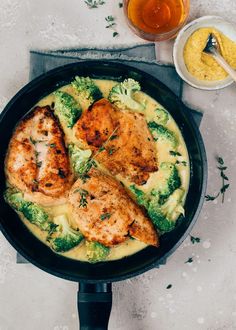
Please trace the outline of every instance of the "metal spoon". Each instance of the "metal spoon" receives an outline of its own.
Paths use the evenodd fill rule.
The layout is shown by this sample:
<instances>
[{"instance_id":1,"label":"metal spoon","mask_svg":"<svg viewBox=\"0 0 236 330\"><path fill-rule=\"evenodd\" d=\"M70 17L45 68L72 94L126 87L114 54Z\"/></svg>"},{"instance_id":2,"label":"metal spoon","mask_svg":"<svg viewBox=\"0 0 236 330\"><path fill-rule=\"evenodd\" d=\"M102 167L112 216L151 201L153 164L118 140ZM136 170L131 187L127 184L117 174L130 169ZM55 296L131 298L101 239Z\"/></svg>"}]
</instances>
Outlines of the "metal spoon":
<instances>
[{"instance_id":1,"label":"metal spoon","mask_svg":"<svg viewBox=\"0 0 236 330\"><path fill-rule=\"evenodd\" d=\"M235 82L236 80L236 72L226 61L221 55L220 47L218 42L215 36L211 33L208 38L206 45L203 51L205 53L210 54L225 71L232 77Z\"/></svg>"}]
</instances>

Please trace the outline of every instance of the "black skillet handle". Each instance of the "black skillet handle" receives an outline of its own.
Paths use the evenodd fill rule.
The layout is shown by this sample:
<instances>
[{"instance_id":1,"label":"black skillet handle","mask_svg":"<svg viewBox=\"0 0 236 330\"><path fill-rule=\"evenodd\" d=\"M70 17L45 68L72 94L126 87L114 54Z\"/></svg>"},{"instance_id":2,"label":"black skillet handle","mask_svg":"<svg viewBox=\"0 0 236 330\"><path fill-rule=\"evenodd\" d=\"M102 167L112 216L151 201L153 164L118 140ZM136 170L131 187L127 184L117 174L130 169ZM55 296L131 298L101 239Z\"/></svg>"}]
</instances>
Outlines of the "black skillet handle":
<instances>
[{"instance_id":1,"label":"black skillet handle","mask_svg":"<svg viewBox=\"0 0 236 330\"><path fill-rule=\"evenodd\" d=\"M112 304L112 298L111 283L105 283L91 284L79 283L78 300L78 309L80 324L80 330L107 330Z\"/></svg>"}]
</instances>

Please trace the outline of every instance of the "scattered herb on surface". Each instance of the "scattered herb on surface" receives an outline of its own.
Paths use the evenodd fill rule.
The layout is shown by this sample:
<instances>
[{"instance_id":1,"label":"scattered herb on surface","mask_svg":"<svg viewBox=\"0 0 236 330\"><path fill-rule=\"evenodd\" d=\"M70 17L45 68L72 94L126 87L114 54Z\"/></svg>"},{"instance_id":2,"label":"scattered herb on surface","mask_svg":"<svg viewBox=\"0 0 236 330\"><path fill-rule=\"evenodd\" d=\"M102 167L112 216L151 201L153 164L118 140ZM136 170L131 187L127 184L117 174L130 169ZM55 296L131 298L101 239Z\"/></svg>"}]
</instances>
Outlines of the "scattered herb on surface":
<instances>
[{"instance_id":1,"label":"scattered herb on surface","mask_svg":"<svg viewBox=\"0 0 236 330\"><path fill-rule=\"evenodd\" d=\"M171 289L172 288L172 284L168 284L170 285L167 285L166 289Z\"/></svg>"},{"instance_id":2,"label":"scattered herb on surface","mask_svg":"<svg viewBox=\"0 0 236 330\"><path fill-rule=\"evenodd\" d=\"M169 151L170 155L175 156L182 156L180 153L172 150Z\"/></svg>"},{"instance_id":3,"label":"scattered herb on surface","mask_svg":"<svg viewBox=\"0 0 236 330\"><path fill-rule=\"evenodd\" d=\"M102 221L106 219L108 219L112 216L111 215L110 213L105 213L101 215L100 218Z\"/></svg>"},{"instance_id":4,"label":"scattered herb on surface","mask_svg":"<svg viewBox=\"0 0 236 330\"><path fill-rule=\"evenodd\" d=\"M116 24L115 19L116 18L111 15L110 15L106 17L105 18L105 19L107 23L106 28L110 28L108 29L112 28L113 30L113 37L117 37L119 34L115 29Z\"/></svg>"},{"instance_id":5,"label":"scattered herb on surface","mask_svg":"<svg viewBox=\"0 0 236 330\"><path fill-rule=\"evenodd\" d=\"M119 8L122 8L123 7L123 3L120 2L119 4Z\"/></svg>"},{"instance_id":6,"label":"scattered herb on surface","mask_svg":"<svg viewBox=\"0 0 236 330\"><path fill-rule=\"evenodd\" d=\"M193 262L193 258L192 257L188 258L188 260L184 263L192 263Z\"/></svg>"},{"instance_id":7,"label":"scattered herb on surface","mask_svg":"<svg viewBox=\"0 0 236 330\"><path fill-rule=\"evenodd\" d=\"M99 148L99 152L101 152L105 150L105 146L104 148L103 146Z\"/></svg>"},{"instance_id":8,"label":"scattered herb on surface","mask_svg":"<svg viewBox=\"0 0 236 330\"><path fill-rule=\"evenodd\" d=\"M108 15L110 16L105 17L105 19L108 25L107 24L106 28L110 28L116 25L115 20L115 19L112 15Z\"/></svg>"},{"instance_id":9,"label":"scattered herb on surface","mask_svg":"<svg viewBox=\"0 0 236 330\"><path fill-rule=\"evenodd\" d=\"M105 4L105 1L101 0L86 0L84 1L86 5L87 5L89 9L97 8L102 5Z\"/></svg>"},{"instance_id":10,"label":"scattered herb on surface","mask_svg":"<svg viewBox=\"0 0 236 330\"><path fill-rule=\"evenodd\" d=\"M190 239L192 243L192 244L199 243L200 243L201 239L199 237L195 237L190 235Z\"/></svg>"},{"instance_id":11,"label":"scattered herb on surface","mask_svg":"<svg viewBox=\"0 0 236 330\"><path fill-rule=\"evenodd\" d=\"M225 182L229 181L229 179L226 175L225 172L227 169L227 165L226 167L224 161L222 157L217 157L218 166L216 167L218 168L220 172L220 176L222 180L222 185L219 192L215 195L206 195L205 198L206 201L212 201L216 199L221 195L222 195L222 203L224 203L225 195L226 190L229 188L230 184Z\"/></svg>"}]
</instances>

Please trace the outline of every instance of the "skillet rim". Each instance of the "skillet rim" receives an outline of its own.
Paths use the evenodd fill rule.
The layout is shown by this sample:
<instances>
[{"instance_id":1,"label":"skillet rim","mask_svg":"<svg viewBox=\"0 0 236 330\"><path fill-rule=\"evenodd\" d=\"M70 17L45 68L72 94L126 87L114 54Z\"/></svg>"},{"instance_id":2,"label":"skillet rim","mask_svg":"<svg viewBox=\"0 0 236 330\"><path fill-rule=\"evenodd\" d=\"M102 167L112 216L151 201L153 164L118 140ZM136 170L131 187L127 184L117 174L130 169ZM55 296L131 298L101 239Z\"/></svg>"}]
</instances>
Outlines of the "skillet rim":
<instances>
[{"instance_id":1,"label":"skillet rim","mask_svg":"<svg viewBox=\"0 0 236 330\"><path fill-rule=\"evenodd\" d=\"M11 109L12 105L30 89L36 88L38 84L54 74L64 70L68 70L74 67L90 64L103 66L116 67L127 72L131 70L135 72L143 77L152 81L174 97L176 102L180 104L181 110L187 118L188 123L191 127L193 133L196 138L200 153L202 169L202 178L200 195L198 205L192 218L186 230L171 248L160 258L157 255L156 260L145 265L141 265L136 271L129 271L123 275L116 276L99 279L93 279L77 276L65 274L65 273L56 271L44 266L34 259L27 255L20 245L15 241L14 237L11 237L2 225L0 220L0 228L2 232L11 245L26 259L31 263L50 274L58 277L72 281L78 281L82 283L94 283L115 282L139 275L153 268L166 263L167 259L182 243L190 233L201 211L205 195L207 183L207 160L205 146L199 129L188 107L183 103L181 99L172 92L169 88L156 78L142 70L137 69L131 65L126 65L117 61L91 60L71 63L57 67L35 78L18 91L8 103L0 115L0 128L5 116ZM59 81L57 87L61 86ZM83 262L76 261L83 265ZM131 258L133 257L131 256L123 259ZM99 264L107 264L105 262ZM0 219L2 219L1 214Z\"/></svg>"}]
</instances>

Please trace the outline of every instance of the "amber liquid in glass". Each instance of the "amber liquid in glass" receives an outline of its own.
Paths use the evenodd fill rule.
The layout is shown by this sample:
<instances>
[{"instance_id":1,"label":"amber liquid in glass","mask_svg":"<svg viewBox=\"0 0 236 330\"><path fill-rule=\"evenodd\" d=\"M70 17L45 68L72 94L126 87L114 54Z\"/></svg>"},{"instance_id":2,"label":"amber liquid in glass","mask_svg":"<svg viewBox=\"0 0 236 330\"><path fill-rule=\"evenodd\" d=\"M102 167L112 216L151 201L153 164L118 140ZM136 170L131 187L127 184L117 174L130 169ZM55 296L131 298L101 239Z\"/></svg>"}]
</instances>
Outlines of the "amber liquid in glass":
<instances>
[{"instance_id":1,"label":"amber liquid in glass","mask_svg":"<svg viewBox=\"0 0 236 330\"><path fill-rule=\"evenodd\" d=\"M134 26L147 33L156 34L165 33L171 31L181 25L185 18L185 10L183 0L130 0L127 7L128 17Z\"/></svg>"}]
</instances>

